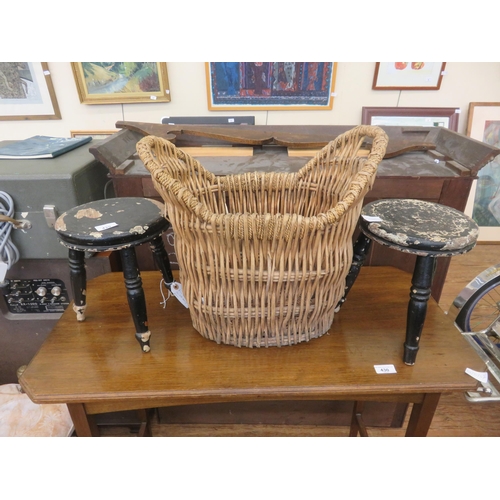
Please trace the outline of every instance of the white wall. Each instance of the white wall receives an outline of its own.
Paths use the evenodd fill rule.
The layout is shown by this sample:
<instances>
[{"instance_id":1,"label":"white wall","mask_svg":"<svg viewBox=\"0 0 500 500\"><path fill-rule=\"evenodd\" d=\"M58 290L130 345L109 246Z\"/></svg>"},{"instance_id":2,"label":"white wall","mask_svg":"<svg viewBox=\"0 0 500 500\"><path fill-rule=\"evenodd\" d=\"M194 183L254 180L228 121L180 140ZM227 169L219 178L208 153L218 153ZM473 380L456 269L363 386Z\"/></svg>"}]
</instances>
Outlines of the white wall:
<instances>
[{"instance_id":1,"label":"white wall","mask_svg":"<svg viewBox=\"0 0 500 500\"><path fill-rule=\"evenodd\" d=\"M257 124L331 124L358 125L361 120L361 110L363 106L437 107L456 107L460 109L459 132L465 133L469 102L500 102L500 62L448 62L440 91L375 91L371 89L375 66L375 62L340 62L337 69L336 96L332 110L304 111L241 111L232 114L255 115ZM80 103L69 61L48 63L62 116L59 120L0 121L0 140L13 139L22 139L36 135L69 136L71 130L113 130L118 120L155 122L159 123L162 116L225 114L232 113L208 110L205 71L205 64L201 62L177 62L167 63L167 67L171 93L171 103L89 105Z\"/></svg>"}]
</instances>

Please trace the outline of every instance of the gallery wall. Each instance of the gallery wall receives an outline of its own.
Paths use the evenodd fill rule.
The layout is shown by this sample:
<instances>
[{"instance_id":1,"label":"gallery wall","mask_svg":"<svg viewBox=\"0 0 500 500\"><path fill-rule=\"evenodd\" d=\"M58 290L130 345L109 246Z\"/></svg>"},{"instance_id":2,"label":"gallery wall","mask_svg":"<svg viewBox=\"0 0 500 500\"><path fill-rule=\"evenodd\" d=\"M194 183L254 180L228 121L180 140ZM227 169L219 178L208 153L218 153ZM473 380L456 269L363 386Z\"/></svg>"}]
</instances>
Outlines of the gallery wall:
<instances>
[{"instance_id":1,"label":"gallery wall","mask_svg":"<svg viewBox=\"0 0 500 500\"><path fill-rule=\"evenodd\" d=\"M328 124L356 125L361 122L361 111L363 106L412 107L456 107L460 114L458 132L466 132L468 108L470 102L500 102L500 62L447 62L440 90L410 91L388 90L372 90L375 62L338 62L337 69L333 110L240 111L231 113L226 111L209 111L207 101L205 62L167 62L167 67L171 98L170 103L110 104L80 104L70 62L49 62L48 64L62 117L60 120L30 120L0 121L0 140L21 139L37 135L69 136L71 130L114 130L116 122L121 120L134 121L159 122L163 116L196 115L254 115L257 125L291 124L295 125Z\"/></svg>"}]
</instances>

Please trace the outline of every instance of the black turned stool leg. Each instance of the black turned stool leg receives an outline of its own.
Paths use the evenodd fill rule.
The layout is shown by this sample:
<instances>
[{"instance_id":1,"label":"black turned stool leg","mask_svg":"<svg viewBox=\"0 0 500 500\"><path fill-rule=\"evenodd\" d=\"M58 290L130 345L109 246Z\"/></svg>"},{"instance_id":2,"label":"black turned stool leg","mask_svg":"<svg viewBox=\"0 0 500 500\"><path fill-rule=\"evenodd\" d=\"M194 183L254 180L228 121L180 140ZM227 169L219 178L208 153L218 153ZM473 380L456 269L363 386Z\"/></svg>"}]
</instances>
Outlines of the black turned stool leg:
<instances>
[{"instance_id":1,"label":"black turned stool leg","mask_svg":"<svg viewBox=\"0 0 500 500\"><path fill-rule=\"evenodd\" d=\"M163 240L161 234L159 236L153 239L150 244L154 257L155 261L159 268L161 272L166 285L169 290L174 280L172 272L168 255L165 248Z\"/></svg>"},{"instance_id":2,"label":"black turned stool leg","mask_svg":"<svg viewBox=\"0 0 500 500\"><path fill-rule=\"evenodd\" d=\"M410 292L410 299L408 307L406 333L406 339L404 345L404 353L403 360L406 365L414 365L419 347L419 343L425 320L427 308L427 304L431 294L431 290L435 261L434 257L426 256L417 256L416 262L412 279L412 286Z\"/></svg>"},{"instance_id":3,"label":"black turned stool leg","mask_svg":"<svg viewBox=\"0 0 500 500\"><path fill-rule=\"evenodd\" d=\"M136 255L134 247L120 249L125 284L127 292L127 297L130 309L136 330L135 335L141 346L143 352L150 352L150 346L149 344L151 333L148 328L145 294L143 289Z\"/></svg>"},{"instance_id":4,"label":"black turned stool leg","mask_svg":"<svg viewBox=\"0 0 500 500\"><path fill-rule=\"evenodd\" d=\"M346 280L344 295L337 305L335 311L338 312L345 301L349 292L358 276L361 268L363 266L372 243L371 239L361 232L356 241L353 248L353 258Z\"/></svg>"},{"instance_id":5,"label":"black turned stool leg","mask_svg":"<svg viewBox=\"0 0 500 500\"><path fill-rule=\"evenodd\" d=\"M73 309L77 316L78 321L85 321L86 299L86 282L85 253L77 250L69 249L69 258L70 278L74 301Z\"/></svg>"}]
</instances>

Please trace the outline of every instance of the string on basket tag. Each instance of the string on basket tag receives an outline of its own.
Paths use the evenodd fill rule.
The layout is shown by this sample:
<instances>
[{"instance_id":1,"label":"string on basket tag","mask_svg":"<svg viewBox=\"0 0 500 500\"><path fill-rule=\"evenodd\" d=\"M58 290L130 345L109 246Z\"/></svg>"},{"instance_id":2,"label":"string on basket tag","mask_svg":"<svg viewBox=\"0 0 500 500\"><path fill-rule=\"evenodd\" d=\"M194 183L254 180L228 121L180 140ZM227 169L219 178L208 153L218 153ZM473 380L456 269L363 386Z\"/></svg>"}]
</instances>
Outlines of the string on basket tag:
<instances>
[{"instance_id":1,"label":"string on basket tag","mask_svg":"<svg viewBox=\"0 0 500 500\"><path fill-rule=\"evenodd\" d=\"M182 287L181 283L175 281L171 284L170 289L170 291L179 301L185 308L189 308L189 304L184 296L182 291Z\"/></svg>"},{"instance_id":2,"label":"string on basket tag","mask_svg":"<svg viewBox=\"0 0 500 500\"><path fill-rule=\"evenodd\" d=\"M172 295L170 291L167 286L168 294L166 298L163 292L163 284L167 285L163 279L161 279L160 284L160 292L162 296L163 300L160 304L163 305L164 310L166 308L166 304L171 295Z\"/></svg>"}]
</instances>

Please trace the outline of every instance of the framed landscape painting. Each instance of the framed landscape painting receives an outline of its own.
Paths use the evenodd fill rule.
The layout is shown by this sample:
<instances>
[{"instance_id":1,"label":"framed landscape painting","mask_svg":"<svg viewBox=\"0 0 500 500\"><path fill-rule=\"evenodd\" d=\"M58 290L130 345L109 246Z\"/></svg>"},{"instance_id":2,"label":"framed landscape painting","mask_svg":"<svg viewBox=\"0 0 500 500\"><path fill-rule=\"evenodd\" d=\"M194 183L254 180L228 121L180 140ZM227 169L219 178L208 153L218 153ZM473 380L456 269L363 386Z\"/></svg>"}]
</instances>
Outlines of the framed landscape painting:
<instances>
[{"instance_id":1,"label":"framed landscape painting","mask_svg":"<svg viewBox=\"0 0 500 500\"><path fill-rule=\"evenodd\" d=\"M48 65L44 62L0 62L0 120L38 120L61 119L61 116L56 97Z\"/></svg>"},{"instance_id":2,"label":"framed landscape painting","mask_svg":"<svg viewBox=\"0 0 500 500\"><path fill-rule=\"evenodd\" d=\"M71 62L80 102L88 104L133 103L156 102L170 102L170 93L166 63L148 62Z\"/></svg>"},{"instance_id":3,"label":"framed landscape painting","mask_svg":"<svg viewBox=\"0 0 500 500\"><path fill-rule=\"evenodd\" d=\"M374 90L439 90L442 80L446 64L445 62L376 62L374 78L372 88Z\"/></svg>"},{"instance_id":4,"label":"framed landscape painting","mask_svg":"<svg viewBox=\"0 0 500 500\"><path fill-rule=\"evenodd\" d=\"M211 62L206 64L206 73L208 108L212 110L326 110L332 109L333 105L336 71L337 65L332 62Z\"/></svg>"},{"instance_id":5,"label":"framed landscape painting","mask_svg":"<svg viewBox=\"0 0 500 500\"><path fill-rule=\"evenodd\" d=\"M478 179L474 183L469 199L467 212L476 222L480 228L479 241L485 241L500 242L500 157L499 155L478 172ZM467 136L494 146L500 149L500 102L471 102L469 106L469 112L467 130Z\"/></svg>"}]
</instances>

